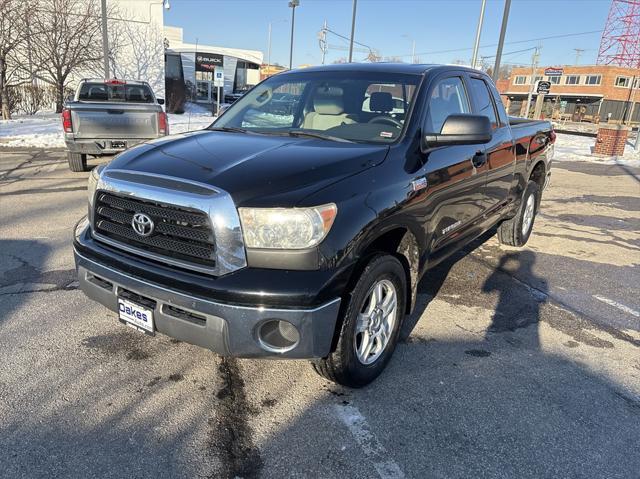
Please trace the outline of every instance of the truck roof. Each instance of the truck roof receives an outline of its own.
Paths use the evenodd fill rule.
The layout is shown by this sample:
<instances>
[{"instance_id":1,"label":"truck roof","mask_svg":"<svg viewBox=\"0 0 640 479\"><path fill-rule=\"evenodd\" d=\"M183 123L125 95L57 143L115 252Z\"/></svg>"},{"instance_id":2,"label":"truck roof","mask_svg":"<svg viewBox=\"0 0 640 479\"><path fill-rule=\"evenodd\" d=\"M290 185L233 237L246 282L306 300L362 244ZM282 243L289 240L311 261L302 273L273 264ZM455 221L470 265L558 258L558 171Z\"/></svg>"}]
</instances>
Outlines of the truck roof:
<instances>
[{"instance_id":1,"label":"truck roof","mask_svg":"<svg viewBox=\"0 0 640 479\"><path fill-rule=\"evenodd\" d=\"M479 73L479 71L471 68L459 65L429 64L415 64L387 62L376 62L374 63L351 63L335 64L316 66L285 71L279 74L286 74L289 72L304 72L308 71L312 72L323 71L351 71L374 72L385 72L422 75L428 71L438 69L465 70L471 72Z\"/></svg>"},{"instance_id":2,"label":"truck roof","mask_svg":"<svg viewBox=\"0 0 640 479\"><path fill-rule=\"evenodd\" d=\"M134 85L148 85L148 82L140 80L134 80L110 78L111 79L97 78L82 78L79 83L84 83L89 82L96 83L100 83L119 82L117 81L123 82L127 84Z\"/></svg>"}]
</instances>

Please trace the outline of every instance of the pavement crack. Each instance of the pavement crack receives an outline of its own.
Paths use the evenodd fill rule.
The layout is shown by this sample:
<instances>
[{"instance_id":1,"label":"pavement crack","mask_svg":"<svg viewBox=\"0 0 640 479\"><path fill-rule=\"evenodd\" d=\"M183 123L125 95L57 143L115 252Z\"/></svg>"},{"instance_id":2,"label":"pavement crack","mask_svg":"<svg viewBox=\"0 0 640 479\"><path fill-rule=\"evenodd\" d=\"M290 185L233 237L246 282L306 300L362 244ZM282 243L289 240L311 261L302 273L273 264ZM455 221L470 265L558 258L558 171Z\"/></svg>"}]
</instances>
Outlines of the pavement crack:
<instances>
[{"instance_id":1,"label":"pavement crack","mask_svg":"<svg viewBox=\"0 0 640 479\"><path fill-rule=\"evenodd\" d=\"M43 284L52 285L52 288L32 288L28 290L9 291L0 293L0 296L15 294L21 294L33 292L52 292L56 291L77 289L78 285L77 281L75 268L42 271L23 259L17 256L9 254L7 256L17 261L19 265L11 269L4 271L0 277L0 288L5 288L22 284Z\"/></svg>"},{"instance_id":2,"label":"pavement crack","mask_svg":"<svg viewBox=\"0 0 640 479\"><path fill-rule=\"evenodd\" d=\"M257 478L263 466L263 462L253 440L253 434L248 422L248 417L251 412L251 407L247 399L237 360L230 358L222 357L218 368L223 385L216 395L219 401L216 417L209 419L210 430L208 443L211 453L219 458L222 465L223 470L221 475L213 475L209 477L221 477L228 479L239 477L246 479Z\"/></svg>"}]
</instances>

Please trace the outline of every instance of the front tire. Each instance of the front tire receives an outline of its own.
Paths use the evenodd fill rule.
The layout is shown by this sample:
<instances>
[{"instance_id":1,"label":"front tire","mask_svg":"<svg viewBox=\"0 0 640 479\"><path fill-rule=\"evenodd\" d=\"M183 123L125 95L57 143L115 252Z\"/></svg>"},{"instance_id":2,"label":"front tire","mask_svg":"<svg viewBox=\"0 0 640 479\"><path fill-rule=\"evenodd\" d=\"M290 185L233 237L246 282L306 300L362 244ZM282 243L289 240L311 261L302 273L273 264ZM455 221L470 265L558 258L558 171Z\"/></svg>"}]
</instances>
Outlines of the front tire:
<instances>
[{"instance_id":1,"label":"front tire","mask_svg":"<svg viewBox=\"0 0 640 479\"><path fill-rule=\"evenodd\" d=\"M82 172L87 171L87 155L78 153L68 152L67 154L69 166L70 170L74 172Z\"/></svg>"},{"instance_id":2,"label":"front tire","mask_svg":"<svg viewBox=\"0 0 640 479\"><path fill-rule=\"evenodd\" d=\"M525 245L530 237L540 201L540 190L538 184L533 181L529 181L523 195L521 204L516 215L512 218L501 223L498 228L497 232L500 243L511 246L515 246L519 247Z\"/></svg>"},{"instance_id":3,"label":"front tire","mask_svg":"<svg viewBox=\"0 0 640 479\"><path fill-rule=\"evenodd\" d=\"M381 374L391 357L396 346L402 320L405 314L407 285L405 271L399 260L389 254L378 254L371 259L360 276L342 313L340 331L335 351L325 358L316 360L312 363L316 372L327 379L345 386L357 388L367 385Z\"/></svg>"}]
</instances>

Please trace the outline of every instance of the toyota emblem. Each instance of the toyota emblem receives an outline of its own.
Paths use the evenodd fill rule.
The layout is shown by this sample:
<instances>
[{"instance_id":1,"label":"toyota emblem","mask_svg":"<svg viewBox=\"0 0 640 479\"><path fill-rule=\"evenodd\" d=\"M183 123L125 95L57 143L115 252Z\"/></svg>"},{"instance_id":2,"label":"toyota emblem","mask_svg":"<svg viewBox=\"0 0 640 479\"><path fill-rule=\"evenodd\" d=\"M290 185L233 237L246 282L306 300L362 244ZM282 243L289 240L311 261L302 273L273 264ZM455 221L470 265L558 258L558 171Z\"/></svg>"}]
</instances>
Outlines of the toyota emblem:
<instances>
[{"instance_id":1,"label":"toyota emblem","mask_svg":"<svg viewBox=\"0 0 640 479\"><path fill-rule=\"evenodd\" d=\"M147 237L153 233L154 227L154 222L150 217L143 213L135 213L132 220L131 224L135 232L139 235L143 237Z\"/></svg>"}]
</instances>

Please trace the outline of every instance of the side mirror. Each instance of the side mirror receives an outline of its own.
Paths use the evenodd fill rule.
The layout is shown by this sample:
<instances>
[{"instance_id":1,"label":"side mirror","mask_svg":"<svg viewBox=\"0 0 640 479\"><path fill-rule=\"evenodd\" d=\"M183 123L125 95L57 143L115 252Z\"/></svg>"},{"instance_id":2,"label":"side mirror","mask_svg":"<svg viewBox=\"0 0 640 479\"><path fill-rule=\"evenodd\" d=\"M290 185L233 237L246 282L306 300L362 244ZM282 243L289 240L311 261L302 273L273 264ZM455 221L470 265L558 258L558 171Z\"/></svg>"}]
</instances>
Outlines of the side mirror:
<instances>
[{"instance_id":1,"label":"side mirror","mask_svg":"<svg viewBox=\"0 0 640 479\"><path fill-rule=\"evenodd\" d=\"M162 98L158 98L156 99L158 104L160 105L164 105L165 104L165 100Z\"/></svg>"},{"instance_id":2,"label":"side mirror","mask_svg":"<svg viewBox=\"0 0 640 479\"><path fill-rule=\"evenodd\" d=\"M439 134L428 133L424 135L424 143L425 147L479 144L483 144L489 142L492 137L492 128L488 116L465 114L455 114L447 117Z\"/></svg>"},{"instance_id":3,"label":"side mirror","mask_svg":"<svg viewBox=\"0 0 640 479\"><path fill-rule=\"evenodd\" d=\"M226 105L221 105L217 115L219 117L225 112L227 111L230 106L229 104L224 104Z\"/></svg>"}]
</instances>

